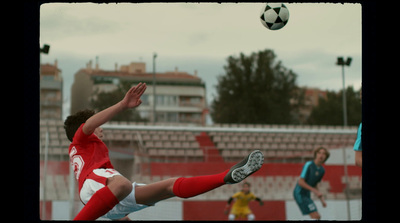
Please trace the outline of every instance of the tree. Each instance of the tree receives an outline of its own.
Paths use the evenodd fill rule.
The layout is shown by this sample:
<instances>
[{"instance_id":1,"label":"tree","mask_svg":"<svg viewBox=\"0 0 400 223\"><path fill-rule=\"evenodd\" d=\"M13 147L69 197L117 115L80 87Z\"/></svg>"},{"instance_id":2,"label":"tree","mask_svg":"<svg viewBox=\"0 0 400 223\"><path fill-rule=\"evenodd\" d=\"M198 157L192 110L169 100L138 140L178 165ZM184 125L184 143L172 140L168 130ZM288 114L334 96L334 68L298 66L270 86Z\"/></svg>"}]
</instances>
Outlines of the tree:
<instances>
[{"instance_id":1,"label":"tree","mask_svg":"<svg viewBox=\"0 0 400 223\"><path fill-rule=\"evenodd\" d=\"M227 57L227 65L223 66L226 74L218 77L217 94L211 105L211 115L215 123L242 123L265 124L287 124L296 122L293 117L293 111L299 107L298 103L304 101L299 99L301 92L296 85L296 80L297 76L292 70L288 69L282 65L281 61L276 61L276 56L272 50L266 49L266 50L253 53L248 56L241 53L239 57L231 56ZM291 103L291 99L298 99L293 101L297 103Z\"/></svg>"},{"instance_id":2,"label":"tree","mask_svg":"<svg viewBox=\"0 0 400 223\"><path fill-rule=\"evenodd\" d=\"M318 106L313 109L307 121L308 124L317 125L343 125L343 114L342 95L343 91L339 91L339 93L332 91L328 91L326 99L322 98L319 99ZM361 106L360 91L354 91L353 87L349 87L346 89L346 93L347 119L348 125L354 125L358 126L361 121Z\"/></svg>"},{"instance_id":3,"label":"tree","mask_svg":"<svg viewBox=\"0 0 400 223\"><path fill-rule=\"evenodd\" d=\"M132 85L132 83L123 81L116 87L118 88L114 90L109 92L102 92L98 93L96 98L95 100L91 99L91 107L97 111L100 111L105 109L117 103L124 98L125 95ZM142 119L139 114L135 109L128 109L124 111L119 113L112 118L111 121L147 121L143 119Z\"/></svg>"}]
</instances>

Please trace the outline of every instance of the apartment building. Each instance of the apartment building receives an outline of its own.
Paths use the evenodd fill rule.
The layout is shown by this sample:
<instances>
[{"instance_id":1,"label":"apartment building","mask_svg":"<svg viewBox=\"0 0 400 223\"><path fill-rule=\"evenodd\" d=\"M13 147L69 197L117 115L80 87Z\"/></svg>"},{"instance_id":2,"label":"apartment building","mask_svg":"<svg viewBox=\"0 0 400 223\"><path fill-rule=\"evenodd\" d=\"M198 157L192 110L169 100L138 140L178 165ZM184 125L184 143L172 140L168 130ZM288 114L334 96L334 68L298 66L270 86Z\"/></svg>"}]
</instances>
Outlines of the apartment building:
<instances>
[{"instance_id":1,"label":"apartment building","mask_svg":"<svg viewBox=\"0 0 400 223\"><path fill-rule=\"evenodd\" d=\"M53 65L48 63L40 65L40 119L62 119L62 97L63 99L62 93L63 81L61 71L58 67L58 63L56 59Z\"/></svg>"},{"instance_id":2,"label":"apartment building","mask_svg":"<svg viewBox=\"0 0 400 223\"><path fill-rule=\"evenodd\" d=\"M97 94L101 92L109 92L115 90L122 81L127 81L133 84L144 82L147 84L147 89L142 98L143 103L137 110L142 118L150 122L163 123L186 123L198 125L205 125L207 110L205 83L197 76L197 72L190 74L186 72L178 71L178 67L174 71L155 74L156 85L155 83L155 98L153 94L153 72L146 72L146 64L142 62L133 62L127 65L122 65L118 68L117 63L114 70L100 70L98 62L93 68L91 60L84 69L80 69L75 75L73 84L71 88L71 114L83 109L90 107L90 100L95 99ZM155 102L155 116L153 112Z\"/></svg>"}]
</instances>

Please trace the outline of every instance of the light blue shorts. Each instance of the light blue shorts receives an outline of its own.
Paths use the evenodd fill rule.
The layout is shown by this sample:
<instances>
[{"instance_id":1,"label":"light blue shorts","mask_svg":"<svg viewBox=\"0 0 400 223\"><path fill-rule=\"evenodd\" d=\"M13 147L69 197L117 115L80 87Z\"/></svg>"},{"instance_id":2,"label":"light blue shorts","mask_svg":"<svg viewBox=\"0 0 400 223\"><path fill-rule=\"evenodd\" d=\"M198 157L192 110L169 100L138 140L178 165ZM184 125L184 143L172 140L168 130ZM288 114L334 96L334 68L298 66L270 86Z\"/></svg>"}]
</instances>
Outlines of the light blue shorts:
<instances>
[{"instance_id":1,"label":"light blue shorts","mask_svg":"<svg viewBox=\"0 0 400 223\"><path fill-rule=\"evenodd\" d=\"M106 214L102 217L114 220L120 219L133 212L135 212L143 209L149 207L149 206L141 204L137 204L136 202L135 195L135 187L139 185L135 182L133 183L132 184L133 188L130 194L115 206ZM142 184L138 184L140 185L142 185Z\"/></svg>"}]
</instances>

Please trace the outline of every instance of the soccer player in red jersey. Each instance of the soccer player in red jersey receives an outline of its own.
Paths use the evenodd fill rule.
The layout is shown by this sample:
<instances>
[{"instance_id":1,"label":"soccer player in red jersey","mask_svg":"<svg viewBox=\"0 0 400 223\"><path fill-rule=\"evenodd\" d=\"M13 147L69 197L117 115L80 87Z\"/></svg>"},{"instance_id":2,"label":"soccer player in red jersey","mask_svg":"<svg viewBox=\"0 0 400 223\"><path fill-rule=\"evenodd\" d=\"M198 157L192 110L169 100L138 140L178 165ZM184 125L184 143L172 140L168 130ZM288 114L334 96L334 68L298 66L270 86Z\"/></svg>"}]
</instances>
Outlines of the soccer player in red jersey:
<instances>
[{"instance_id":1,"label":"soccer player in red jersey","mask_svg":"<svg viewBox=\"0 0 400 223\"><path fill-rule=\"evenodd\" d=\"M183 198L189 198L206 192L226 184L232 184L240 182L247 177L262 167L264 156L260 151L256 150L252 152L243 160L224 172L212 175L201 176L185 178L184 177L172 178L146 185L140 185L133 183L116 171L110 161L107 147L102 141L103 134L100 126L122 111L139 106L142 102L140 98L146 89L146 83L141 83L132 87L121 101L110 107L97 113L90 110L81 111L68 117L63 124L68 138L71 142L69 149L70 160L78 183L80 198L85 205L73 220L94 220L102 216L113 220L120 219L127 219L128 214L152 205L159 201L176 196Z\"/></svg>"}]
</instances>

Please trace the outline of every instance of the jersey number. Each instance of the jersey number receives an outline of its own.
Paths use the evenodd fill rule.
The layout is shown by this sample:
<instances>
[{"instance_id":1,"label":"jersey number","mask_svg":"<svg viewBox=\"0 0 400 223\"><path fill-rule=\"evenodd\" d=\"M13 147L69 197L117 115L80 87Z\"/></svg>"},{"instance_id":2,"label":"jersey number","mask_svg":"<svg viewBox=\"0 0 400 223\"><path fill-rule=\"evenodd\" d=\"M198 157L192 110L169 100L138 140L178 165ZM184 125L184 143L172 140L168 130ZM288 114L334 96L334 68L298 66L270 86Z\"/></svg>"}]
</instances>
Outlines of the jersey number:
<instances>
[{"instance_id":1,"label":"jersey number","mask_svg":"<svg viewBox=\"0 0 400 223\"><path fill-rule=\"evenodd\" d=\"M74 155L78 152L77 151L75 147L72 147L70 154L69 153L71 164L72 165L75 175L76 179L78 180L83 167L85 163L81 156L79 155Z\"/></svg>"}]
</instances>

